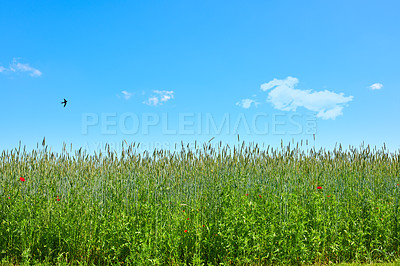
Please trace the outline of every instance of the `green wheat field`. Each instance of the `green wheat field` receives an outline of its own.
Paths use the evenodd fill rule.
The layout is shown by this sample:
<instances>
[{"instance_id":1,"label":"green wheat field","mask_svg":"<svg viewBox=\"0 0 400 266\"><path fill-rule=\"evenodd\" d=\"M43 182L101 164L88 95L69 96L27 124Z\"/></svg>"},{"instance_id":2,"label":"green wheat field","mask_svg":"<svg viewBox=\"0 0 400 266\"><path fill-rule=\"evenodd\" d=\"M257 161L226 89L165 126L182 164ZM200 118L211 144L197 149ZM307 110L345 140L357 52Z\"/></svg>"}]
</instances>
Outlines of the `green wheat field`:
<instances>
[{"instance_id":1,"label":"green wheat field","mask_svg":"<svg viewBox=\"0 0 400 266\"><path fill-rule=\"evenodd\" d=\"M106 145L102 151L90 155L81 149L75 151L64 146L62 153L54 154L47 145L28 152L21 146L10 151L3 151L0 156L0 265L251 265L316 265L336 263L400 263L400 173L399 152L391 153L384 147L372 149L368 146L342 148L339 144L333 151L318 150L300 143L274 148L243 142L231 147L216 143L197 144L194 150L183 145L178 151L159 150L138 152L139 144L122 142L122 152L118 153Z\"/></svg>"}]
</instances>

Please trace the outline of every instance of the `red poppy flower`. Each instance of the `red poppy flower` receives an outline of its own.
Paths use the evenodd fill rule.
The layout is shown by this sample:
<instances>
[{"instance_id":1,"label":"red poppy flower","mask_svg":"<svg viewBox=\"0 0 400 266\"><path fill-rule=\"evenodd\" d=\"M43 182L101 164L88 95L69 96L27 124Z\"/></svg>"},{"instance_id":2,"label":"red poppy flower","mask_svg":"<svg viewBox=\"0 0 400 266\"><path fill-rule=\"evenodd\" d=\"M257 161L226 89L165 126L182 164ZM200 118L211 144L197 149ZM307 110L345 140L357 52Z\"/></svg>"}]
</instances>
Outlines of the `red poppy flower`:
<instances>
[{"instance_id":1,"label":"red poppy flower","mask_svg":"<svg viewBox=\"0 0 400 266\"><path fill-rule=\"evenodd\" d=\"M186 219L189 220L189 218Z\"/></svg>"},{"instance_id":2,"label":"red poppy flower","mask_svg":"<svg viewBox=\"0 0 400 266\"><path fill-rule=\"evenodd\" d=\"M8 197L8 199L11 199L11 197Z\"/></svg>"},{"instance_id":3,"label":"red poppy flower","mask_svg":"<svg viewBox=\"0 0 400 266\"><path fill-rule=\"evenodd\" d=\"M248 196L248 194L244 194L247 196Z\"/></svg>"},{"instance_id":4,"label":"red poppy flower","mask_svg":"<svg viewBox=\"0 0 400 266\"><path fill-rule=\"evenodd\" d=\"M261 195L258 196L261 198Z\"/></svg>"},{"instance_id":5,"label":"red poppy flower","mask_svg":"<svg viewBox=\"0 0 400 266\"><path fill-rule=\"evenodd\" d=\"M317 189L322 189L322 186L317 186Z\"/></svg>"},{"instance_id":6,"label":"red poppy flower","mask_svg":"<svg viewBox=\"0 0 400 266\"><path fill-rule=\"evenodd\" d=\"M186 233L189 231L185 230L183 231Z\"/></svg>"},{"instance_id":7,"label":"red poppy flower","mask_svg":"<svg viewBox=\"0 0 400 266\"><path fill-rule=\"evenodd\" d=\"M328 195L328 197L331 197L331 195Z\"/></svg>"},{"instance_id":8,"label":"red poppy flower","mask_svg":"<svg viewBox=\"0 0 400 266\"><path fill-rule=\"evenodd\" d=\"M20 179L23 183L25 180L25 179L26 178L20 177Z\"/></svg>"},{"instance_id":9,"label":"red poppy flower","mask_svg":"<svg viewBox=\"0 0 400 266\"><path fill-rule=\"evenodd\" d=\"M205 227L205 225L201 225L204 227Z\"/></svg>"}]
</instances>

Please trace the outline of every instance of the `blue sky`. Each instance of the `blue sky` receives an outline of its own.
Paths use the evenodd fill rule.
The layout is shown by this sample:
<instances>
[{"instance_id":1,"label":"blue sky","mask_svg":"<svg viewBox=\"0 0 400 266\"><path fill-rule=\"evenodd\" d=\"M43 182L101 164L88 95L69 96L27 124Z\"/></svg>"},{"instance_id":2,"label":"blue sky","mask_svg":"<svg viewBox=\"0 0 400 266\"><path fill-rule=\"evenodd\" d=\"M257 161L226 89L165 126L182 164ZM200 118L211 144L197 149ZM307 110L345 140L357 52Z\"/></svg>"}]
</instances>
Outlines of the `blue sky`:
<instances>
[{"instance_id":1,"label":"blue sky","mask_svg":"<svg viewBox=\"0 0 400 266\"><path fill-rule=\"evenodd\" d=\"M201 1L3 1L0 8L0 150L14 149L20 141L31 150L46 137L46 143L55 151L59 151L64 142L76 149L83 146L90 152L108 143L118 148L122 141L142 143L142 149L171 148L177 142L192 143L196 140L201 143L215 137L214 142L237 143L237 133L242 140L278 147L282 138L283 142L307 140L314 145L313 133L316 137L315 146L331 149L337 144L358 146L363 142L381 148L384 142L391 151L399 150L400 75L400 20L398 16L400 1ZM68 102L65 109L61 103L65 97Z\"/></svg>"}]
</instances>

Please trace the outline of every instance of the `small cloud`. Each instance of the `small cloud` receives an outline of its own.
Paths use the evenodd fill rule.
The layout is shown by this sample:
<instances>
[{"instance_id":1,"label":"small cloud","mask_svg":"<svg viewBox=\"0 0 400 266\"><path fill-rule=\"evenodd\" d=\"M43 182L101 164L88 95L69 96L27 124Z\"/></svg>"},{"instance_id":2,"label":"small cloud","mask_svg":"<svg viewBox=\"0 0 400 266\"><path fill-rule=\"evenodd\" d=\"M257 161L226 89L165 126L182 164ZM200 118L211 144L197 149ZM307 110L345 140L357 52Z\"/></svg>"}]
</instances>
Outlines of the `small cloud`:
<instances>
[{"instance_id":1,"label":"small cloud","mask_svg":"<svg viewBox=\"0 0 400 266\"><path fill-rule=\"evenodd\" d=\"M298 79L289 76L284 80L273 79L273 80L267 83L265 83L260 86L261 90L266 91L272 88L277 86L278 87L284 86L287 87L293 87L298 83Z\"/></svg>"},{"instance_id":2,"label":"small cloud","mask_svg":"<svg viewBox=\"0 0 400 266\"><path fill-rule=\"evenodd\" d=\"M160 97L161 102L167 102L169 100L174 98L173 91L161 91L155 90L154 93L156 93L160 95L159 97Z\"/></svg>"},{"instance_id":3,"label":"small cloud","mask_svg":"<svg viewBox=\"0 0 400 266\"><path fill-rule=\"evenodd\" d=\"M144 102L148 105L153 106L157 106L159 103L159 99L156 97L150 97L147 102Z\"/></svg>"},{"instance_id":4,"label":"small cloud","mask_svg":"<svg viewBox=\"0 0 400 266\"><path fill-rule=\"evenodd\" d=\"M383 84L379 83L376 83L372 84L369 88L372 90L379 90L383 88Z\"/></svg>"},{"instance_id":5,"label":"small cloud","mask_svg":"<svg viewBox=\"0 0 400 266\"><path fill-rule=\"evenodd\" d=\"M121 92L126 100L130 99L132 97L133 93L130 93L124 90L125 91L121 91Z\"/></svg>"},{"instance_id":6,"label":"small cloud","mask_svg":"<svg viewBox=\"0 0 400 266\"><path fill-rule=\"evenodd\" d=\"M311 90L304 90L294 89L298 82L298 79L290 76L283 80L275 79L267 83L262 84L260 88L264 91L270 90L268 94L267 102L272 103L275 109L286 111L296 111L297 107L303 107L312 111L318 112L317 117L324 119L334 119L338 116L343 114L342 112L344 105L352 100L353 96L344 97L343 93L338 94L327 90L314 92Z\"/></svg>"},{"instance_id":7,"label":"small cloud","mask_svg":"<svg viewBox=\"0 0 400 266\"><path fill-rule=\"evenodd\" d=\"M27 64L25 64L17 62L17 59L14 58L12 64L10 64L10 71L15 72L30 72L30 74L29 75L33 77L39 76L43 75L42 74L39 70L32 67Z\"/></svg>"},{"instance_id":8,"label":"small cloud","mask_svg":"<svg viewBox=\"0 0 400 266\"><path fill-rule=\"evenodd\" d=\"M242 99L242 100L236 103L236 105L246 109L250 108L252 103L257 107L257 106L259 103L254 100L250 99Z\"/></svg>"},{"instance_id":9,"label":"small cloud","mask_svg":"<svg viewBox=\"0 0 400 266\"><path fill-rule=\"evenodd\" d=\"M16 58L14 58L12 63L9 66L9 68L5 68L2 66L0 66L0 73L13 72L29 72L29 75L33 77L37 77L42 75L42 72L32 67L27 64L18 62Z\"/></svg>"},{"instance_id":10,"label":"small cloud","mask_svg":"<svg viewBox=\"0 0 400 266\"><path fill-rule=\"evenodd\" d=\"M164 91L154 90L153 92L159 95L154 95L144 102L142 103L152 106L156 106L161 105L169 100L174 98L174 92L172 91Z\"/></svg>"}]
</instances>

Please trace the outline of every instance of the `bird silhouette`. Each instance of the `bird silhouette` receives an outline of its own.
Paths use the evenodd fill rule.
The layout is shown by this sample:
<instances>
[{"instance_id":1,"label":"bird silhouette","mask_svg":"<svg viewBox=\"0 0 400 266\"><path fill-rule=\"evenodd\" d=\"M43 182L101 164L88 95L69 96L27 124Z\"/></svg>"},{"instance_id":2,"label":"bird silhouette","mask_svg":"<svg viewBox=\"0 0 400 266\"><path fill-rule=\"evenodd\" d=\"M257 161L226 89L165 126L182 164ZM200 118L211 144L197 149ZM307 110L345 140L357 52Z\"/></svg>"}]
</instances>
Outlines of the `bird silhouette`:
<instances>
[{"instance_id":1,"label":"bird silhouette","mask_svg":"<svg viewBox=\"0 0 400 266\"><path fill-rule=\"evenodd\" d=\"M65 105L63 106L65 107L67 103L67 101L64 97L64 101L60 103Z\"/></svg>"}]
</instances>

